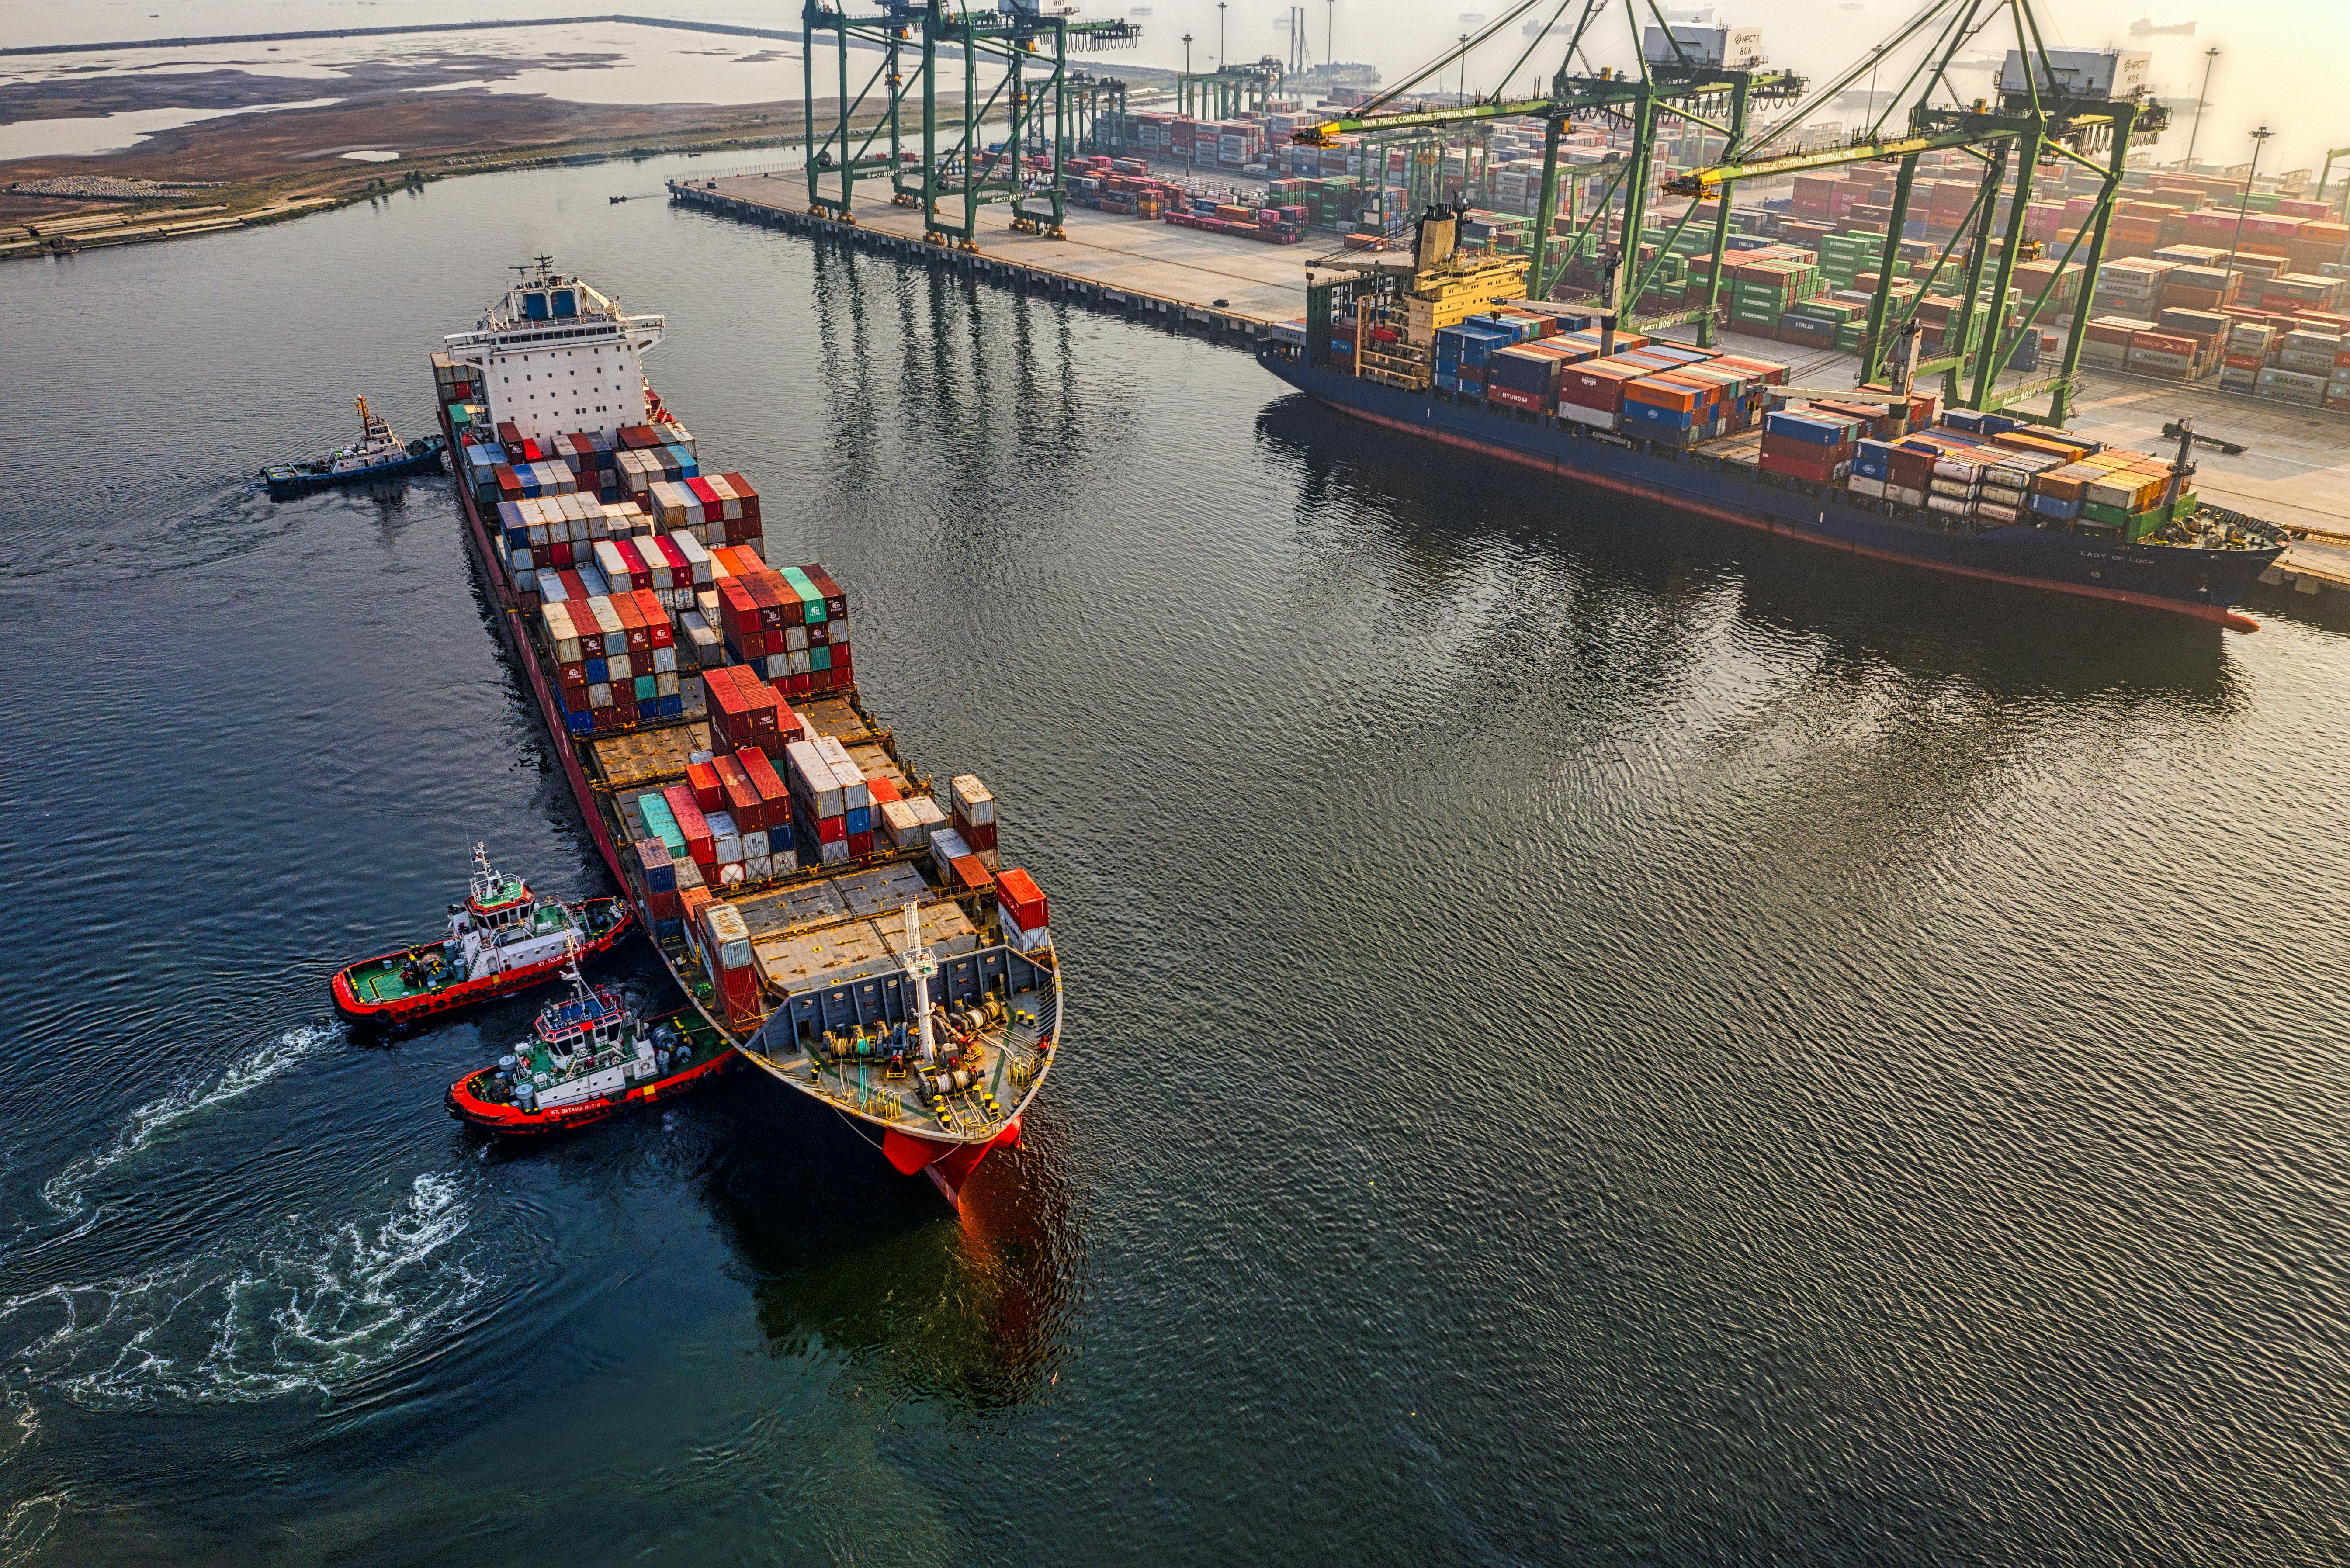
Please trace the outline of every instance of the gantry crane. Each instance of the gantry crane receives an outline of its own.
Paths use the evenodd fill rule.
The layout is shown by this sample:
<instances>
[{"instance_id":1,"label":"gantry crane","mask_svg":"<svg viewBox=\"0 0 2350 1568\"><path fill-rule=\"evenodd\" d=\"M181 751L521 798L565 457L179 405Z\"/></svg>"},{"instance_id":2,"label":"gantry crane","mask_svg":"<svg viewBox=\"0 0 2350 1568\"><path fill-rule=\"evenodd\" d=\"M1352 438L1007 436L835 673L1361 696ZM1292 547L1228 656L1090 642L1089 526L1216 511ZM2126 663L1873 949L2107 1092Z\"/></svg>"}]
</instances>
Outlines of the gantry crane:
<instances>
[{"instance_id":1,"label":"gantry crane","mask_svg":"<svg viewBox=\"0 0 2350 1568\"><path fill-rule=\"evenodd\" d=\"M1065 154L1069 146L1070 49L1132 47L1139 27L1126 20L1088 21L1045 12L1038 0L999 0L995 10L967 8L957 0L884 0L879 15L856 16L825 0L804 0L805 145L810 210L851 223L858 176L876 178L887 171L894 203L922 208L926 241L975 250L979 207L1008 202L1014 230L1060 235L1066 213ZM837 111L819 137L815 66L821 36L829 34L837 57ZM960 125L951 140L942 142L937 108L941 56L961 58ZM855 94L850 91L852 47L879 52L879 62ZM910 99L920 102L920 154L910 157L902 118ZM878 86L886 99L859 135L856 121ZM983 129L1000 116L1007 130L997 148L983 145ZM1023 163L1026 151L1043 155L1045 171L1032 175ZM993 67L997 78L983 98L982 62Z\"/></svg>"},{"instance_id":2,"label":"gantry crane","mask_svg":"<svg viewBox=\"0 0 2350 1568\"><path fill-rule=\"evenodd\" d=\"M1641 319L1642 327L1697 322L1700 345L1712 343L1728 247L1731 192L1738 183L1879 160L1899 161L1899 175L1866 330L1860 380L1872 383L1962 246L1963 298L1941 354L1915 367L1919 373L1944 373L1949 401L1988 409L2049 393L2049 412L2024 416L2061 424L2068 411L2091 296L2127 152L2168 126L2168 111L2144 92L2084 91L2074 72L2052 62L2029 0L1925 0L1908 22L1814 91L1791 73L1728 67L1694 59L1653 0L1623 0L1639 69L1593 69L1587 49L1593 24L1615 0L1585 0L1571 32L1561 26L1579 0L1560 0L1501 79L1510 81L1546 41L1565 41L1549 91L1389 113L1388 107L1548 2L1524 0L1361 109L1296 133L1298 143L1327 146L1338 134L1413 133L1507 118L1539 118L1547 131L1526 293L1548 298L1557 210L1559 136L1573 119L1602 119L1628 129L1632 148L1612 169L1594 209L1567 244L1570 255L1617 218L1614 250L1602 260L1599 306L1612 322L1643 296L1678 237L1711 201L1711 258L1702 303ZM1895 277L1919 155L1943 149L1965 151L1983 165L1975 204L1905 308L1894 308ZM2047 285L2013 324L2003 309L2016 264L2029 250L2022 233L2035 169L2066 160L2095 171L2102 182L2090 213L2077 227ZM1794 151L1792 138L1817 111L1863 78L1910 58L1892 104L1917 95L1899 130L1887 130L1892 108L1850 141L1826 150ZM1690 198L1651 261L1640 262L1660 119L1672 116L1721 139L1721 161L1665 181L1659 193ZM1997 379L2047 308L2076 257L2084 269L2061 370L2048 379L2002 389ZM1950 78L1959 54L2002 16L2012 19L2016 47L1996 100L1960 101ZM2014 174L2003 236L1992 245L1999 200ZM1642 46L1643 3L1663 48ZM1980 328L1988 267L1991 329ZM1757 109L1783 109L1759 124Z\"/></svg>"},{"instance_id":3,"label":"gantry crane","mask_svg":"<svg viewBox=\"0 0 2350 1568\"><path fill-rule=\"evenodd\" d=\"M1721 164L1689 171L1666 183L1667 192L1728 203L1728 191L1741 182L1869 161L1898 160L1899 170L1865 335L1860 379L1871 383L1882 371L1891 345L1916 315L1964 241L1961 293L1955 329L1943 332L1943 353L1915 367L1918 374L1943 373L1947 401L1979 409L2011 407L2044 393L2051 399L2045 415L2024 415L2059 427L2066 421L2109 222L2131 147L2149 143L2168 125L2168 111L2140 88L2116 98L2110 88L2091 91L2049 57L2030 0L1929 0L1895 34L1824 86L1788 119L1730 148ZM1940 252L1906 310L1897 313L1892 297L1898 261L1920 154L1944 149L1963 150L1983 164L1973 206ZM2036 171L2067 159L2102 178L2094 207L2064 249L2055 270L2018 322L2007 323L2005 305L2017 263L2028 249L2023 231ZM1887 134L1892 107L1845 146L1773 156L1773 146L1788 129L1914 40L1929 40L1892 97L1897 105L1913 87L1919 92L1901 130ZM2059 370L2053 377L2002 389L1996 383L2061 286L2076 255L2084 270ZM1997 98L1938 105L1957 56L2003 15L2012 19L2015 47L2002 69ZM1998 204L2013 169L2006 221L1991 260Z\"/></svg>"},{"instance_id":4,"label":"gantry crane","mask_svg":"<svg viewBox=\"0 0 2350 1568\"><path fill-rule=\"evenodd\" d=\"M1792 73L1700 64L1667 27L1654 0L1648 3L1674 58L1652 62L1639 44L1639 0L1623 0L1634 36L1638 72L1591 68L1586 45L1593 26L1613 5L1613 0L1583 0L1571 32L1561 27L1578 0L1518 0L1479 31L1350 114L1300 130L1294 139L1302 145L1327 146L1340 134L1411 133L1511 118L1537 118L1544 123L1544 153L1527 282L1529 296L1546 298L1555 275L1549 263L1559 202L1559 140L1574 118L1606 119L1630 130L1631 151L1602 176L1605 185L1584 225L1568 244L1571 255L1596 228L1605 241L1606 220L1621 194L1621 246L1633 264L1603 266L1603 306L1620 316L1651 284L1666 250L1644 269L1638 265L1638 244L1652 187L1660 121L1671 115L1737 144L1746 136L1750 110L1762 105L1794 103L1806 85ZM1562 59L1546 93L1513 98L1503 91L1458 104L1389 113L1386 107L1458 63L1523 17L1549 4L1551 11L1501 78L1511 81L1545 43L1564 36ZM1716 266L1704 304L1643 322L1652 327L1695 320L1704 345L1713 342L1721 268ZM1724 202L1714 214L1713 251L1726 250L1729 210ZM1672 232L1676 238L1698 210L1693 203Z\"/></svg>"}]
</instances>

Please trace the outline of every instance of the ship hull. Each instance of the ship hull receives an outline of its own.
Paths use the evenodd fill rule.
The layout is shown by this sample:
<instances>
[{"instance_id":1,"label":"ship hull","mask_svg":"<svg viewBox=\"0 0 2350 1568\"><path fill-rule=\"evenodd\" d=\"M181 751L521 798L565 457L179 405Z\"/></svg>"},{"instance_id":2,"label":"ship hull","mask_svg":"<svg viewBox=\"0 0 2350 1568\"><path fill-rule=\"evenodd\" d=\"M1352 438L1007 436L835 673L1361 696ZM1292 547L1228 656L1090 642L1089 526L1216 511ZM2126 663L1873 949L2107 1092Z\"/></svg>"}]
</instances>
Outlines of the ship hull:
<instances>
[{"instance_id":1,"label":"ship hull","mask_svg":"<svg viewBox=\"0 0 2350 1568\"><path fill-rule=\"evenodd\" d=\"M558 977L571 961L560 954L541 962L425 992L380 999L365 994L365 977L371 971L398 968L411 950L400 950L352 965L335 975L331 988L337 1012L354 1023L403 1023L449 1013L468 1006L519 992ZM608 928L580 945L583 956L608 952L634 923L635 911L625 898L607 898L583 901L589 909L608 909L615 917ZM437 940L420 947L437 947Z\"/></svg>"},{"instance_id":2,"label":"ship hull","mask_svg":"<svg viewBox=\"0 0 2350 1568\"><path fill-rule=\"evenodd\" d=\"M1849 492L1786 482L1784 489L1746 468L1558 421L1490 410L1480 401L1397 389L1342 372L1315 368L1275 348L1259 355L1268 372L1326 406L1383 429L1550 474L1555 478L1813 545L1943 574L2190 616L2249 631L2259 624L2230 607L2282 552L2275 550L2199 550L2127 544L2019 525L1965 535L1902 520L1884 503Z\"/></svg>"},{"instance_id":3,"label":"ship hull","mask_svg":"<svg viewBox=\"0 0 2350 1568\"><path fill-rule=\"evenodd\" d=\"M527 1111L485 1099L476 1091L492 1071L484 1068L459 1081L447 1091L443 1101L451 1116L482 1131L501 1136L531 1137L562 1133L602 1123L632 1110L670 1100L715 1081L737 1065L738 1054L730 1049L680 1073L630 1088L623 1094L556 1108Z\"/></svg>"}]
</instances>

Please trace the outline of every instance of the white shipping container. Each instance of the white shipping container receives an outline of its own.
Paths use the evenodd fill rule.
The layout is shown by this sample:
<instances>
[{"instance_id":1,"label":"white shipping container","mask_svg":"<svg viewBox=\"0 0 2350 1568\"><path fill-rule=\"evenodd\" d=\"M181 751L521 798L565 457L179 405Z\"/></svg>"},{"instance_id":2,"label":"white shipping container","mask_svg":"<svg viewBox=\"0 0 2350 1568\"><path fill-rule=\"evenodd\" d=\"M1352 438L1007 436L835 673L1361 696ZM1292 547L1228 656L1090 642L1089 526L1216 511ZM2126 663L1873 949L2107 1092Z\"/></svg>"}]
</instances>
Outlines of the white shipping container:
<instances>
[{"instance_id":1,"label":"white shipping container","mask_svg":"<svg viewBox=\"0 0 2350 1568\"><path fill-rule=\"evenodd\" d=\"M808 742L789 742L785 748L790 784L795 794L804 796L818 817L843 815L841 790L830 764L815 744Z\"/></svg>"},{"instance_id":2,"label":"white shipping container","mask_svg":"<svg viewBox=\"0 0 2350 1568\"><path fill-rule=\"evenodd\" d=\"M705 819L715 847L715 857L722 865L740 862L743 857L743 849L737 826L730 814L723 811L704 813Z\"/></svg>"},{"instance_id":3,"label":"white shipping container","mask_svg":"<svg viewBox=\"0 0 2350 1568\"><path fill-rule=\"evenodd\" d=\"M765 857L770 854L770 836L766 830L754 830L741 834L743 855L746 860Z\"/></svg>"},{"instance_id":4,"label":"white shipping container","mask_svg":"<svg viewBox=\"0 0 2350 1568\"><path fill-rule=\"evenodd\" d=\"M951 876L952 860L970 854L969 845L953 829L941 826L931 832L930 842L933 864L942 877Z\"/></svg>"},{"instance_id":5,"label":"white shipping container","mask_svg":"<svg viewBox=\"0 0 2350 1568\"><path fill-rule=\"evenodd\" d=\"M848 858L848 847L845 840L820 842L820 862L824 864L835 864L845 863Z\"/></svg>"},{"instance_id":6,"label":"white shipping container","mask_svg":"<svg viewBox=\"0 0 2350 1568\"><path fill-rule=\"evenodd\" d=\"M1563 420L1605 430L1616 429L1617 416L1613 411L1591 408L1569 402L1562 402L1558 408L1558 416Z\"/></svg>"},{"instance_id":7,"label":"white shipping container","mask_svg":"<svg viewBox=\"0 0 2350 1568\"><path fill-rule=\"evenodd\" d=\"M995 821L994 803L992 794L976 775L966 774L954 776L949 784L952 807L959 812L963 820L975 826L983 826Z\"/></svg>"},{"instance_id":8,"label":"white shipping container","mask_svg":"<svg viewBox=\"0 0 2350 1568\"><path fill-rule=\"evenodd\" d=\"M772 879L775 874L771 858L765 854L747 855L743 863L746 881L762 883Z\"/></svg>"},{"instance_id":9,"label":"white shipping container","mask_svg":"<svg viewBox=\"0 0 2350 1568\"><path fill-rule=\"evenodd\" d=\"M910 848L926 843L930 828L920 818L910 803L901 800L883 803L879 809L882 831L886 831L892 844L899 848Z\"/></svg>"},{"instance_id":10,"label":"white shipping container","mask_svg":"<svg viewBox=\"0 0 2350 1568\"><path fill-rule=\"evenodd\" d=\"M870 794L861 771L842 742L835 736L821 736L815 741L817 748L832 764L835 777L840 783L845 809L870 806Z\"/></svg>"},{"instance_id":11,"label":"white shipping container","mask_svg":"<svg viewBox=\"0 0 2350 1568\"><path fill-rule=\"evenodd\" d=\"M1887 492L1886 482L1854 475L1847 482L1848 487L1855 493L1878 498L1884 497Z\"/></svg>"},{"instance_id":12,"label":"white shipping container","mask_svg":"<svg viewBox=\"0 0 2350 1568\"><path fill-rule=\"evenodd\" d=\"M1020 952L1035 952L1048 949L1052 944L1049 926L1040 926L1030 931L1007 923L1006 931L1011 945Z\"/></svg>"}]
</instances>

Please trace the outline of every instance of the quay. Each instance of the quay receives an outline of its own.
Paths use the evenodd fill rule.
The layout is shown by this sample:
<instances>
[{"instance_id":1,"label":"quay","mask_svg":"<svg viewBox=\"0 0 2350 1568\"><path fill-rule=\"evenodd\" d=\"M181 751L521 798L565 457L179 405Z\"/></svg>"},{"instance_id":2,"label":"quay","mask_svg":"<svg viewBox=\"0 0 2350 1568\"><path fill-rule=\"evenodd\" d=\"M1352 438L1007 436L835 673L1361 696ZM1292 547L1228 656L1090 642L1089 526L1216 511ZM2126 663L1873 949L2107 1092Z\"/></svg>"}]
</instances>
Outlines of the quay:
<instances>
[{"instance_id":1,"label":"quay","mask_svg":"<svg viewBox=\"0 0 2350 1568\"><path fill-rule=\"evenodd\" d=\"M761 225L851 244L873 253L917 260L1005 285L1044 293L1201 336L1248 344L1268 336L1274 324L1301 317L1305 308L1305 260L1319 252L1309 244L1286 245L1223 238L1205 232L1071 207L1060 239L1004 229L989 235L978 253L924 243L921 211L877 199L848 223L807 211L806 175L797 170L669 182L672 201Z\"/></svg>"}]
</instances>

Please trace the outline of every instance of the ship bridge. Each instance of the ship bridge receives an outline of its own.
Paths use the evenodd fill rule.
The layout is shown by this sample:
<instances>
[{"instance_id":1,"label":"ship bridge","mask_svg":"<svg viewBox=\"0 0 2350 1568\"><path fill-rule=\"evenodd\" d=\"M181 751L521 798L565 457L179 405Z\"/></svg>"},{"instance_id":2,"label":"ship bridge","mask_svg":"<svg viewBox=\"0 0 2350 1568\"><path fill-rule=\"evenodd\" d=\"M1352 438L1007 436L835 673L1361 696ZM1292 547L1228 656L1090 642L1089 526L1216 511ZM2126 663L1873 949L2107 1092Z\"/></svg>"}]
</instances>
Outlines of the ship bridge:
<instances>
[{"instance_id":1,"label":"ship bridge","mask_svg":"<svg viewBox=\"0 0 2350 1568\"><path fill-rule=\"evenodd\" d=\"M450 358L477 368L493 425L512 422L524 437L546 442L562 434L611 431L647 421L649 404L640 356L664 339L663 317L626 315L618 302L579 279L555 272L548 258L540 256L484 315L477 329L447 337Z\"/></svg>"}]
</instances>

